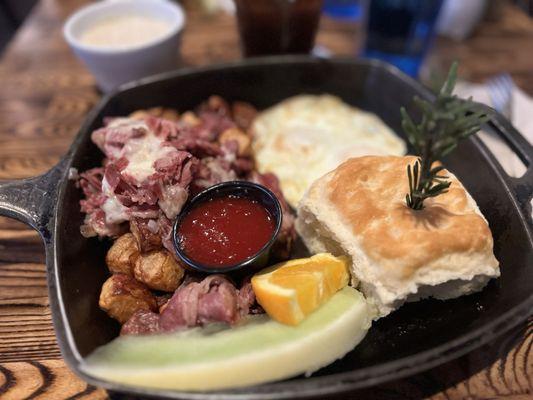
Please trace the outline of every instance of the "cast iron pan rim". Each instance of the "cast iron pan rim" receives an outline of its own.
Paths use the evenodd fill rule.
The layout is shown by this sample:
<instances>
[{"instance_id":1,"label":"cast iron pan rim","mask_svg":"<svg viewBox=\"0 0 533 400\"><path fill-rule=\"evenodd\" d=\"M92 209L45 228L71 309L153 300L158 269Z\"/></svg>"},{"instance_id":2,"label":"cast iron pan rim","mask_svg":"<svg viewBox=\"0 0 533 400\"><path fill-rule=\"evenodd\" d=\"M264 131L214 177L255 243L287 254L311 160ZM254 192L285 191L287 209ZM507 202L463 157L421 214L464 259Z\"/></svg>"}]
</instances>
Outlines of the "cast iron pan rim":
<instances>
[{"instance_id":1,"label":"cast iron pan rim","mask_svg":"<svg viewBox=\"0 0 533 400\"><path fill-rule=\"evenodd\" d=\"M528 216L524 212L520 206L516 198L513 194L513 189L509 185L508 179L513 180L518 179L508 175L501 165L487 146L478 136L472 136L468 139L473 141L481 153L488 161L500 181L504 186L509 195L509 197L513 204L520 214L520 222L523 226L530 244L533 246L533 232L529 223L528 225L527 219L531 219L533 214ZM517 156L511 148L509 149Z\"/></svg>"},{"instance_id":2,"label":"cast iron pan rim","mask_svg":"<svg viewBox=\"0 0 533 400\"><path fill-rule=\"evenodd\" d=\"M226 69L260 66L294 64L345 64L374 66L386 71L393 75L400 80L412 86L416 86L417 90L423 93L430 98L434 98L433 93L417 81L403 72L393 65L377 59L354 59L353 57L341 56L326 58L316 56L302 55L278 55L274 56L265 56L253 57L242 60L214 64L203 66L189 66L139 79L126 83L109 93L102 99L100 103L105 102L117 94L139 86L145 85L170 79L183 76L190 76Z\"/></svg>"},{"instance_id":3,"label":"cast iron pan rim","mask_svg":"<svg viewBox=\"0 0 533 400\"><path fill-rule=\"evenodd\" d=\"M229 391L209 392L183 392L164 390L156 390L130 386L125 386L93 378L82 370L84 361L77 351L69 325L66 319L60 290L54 290L51 298L52 306L60 309L60 313L53 313L53 320L61 351L67 363L75 373L90 383L113 390L149 395L162 395L174 398L207 399L213 400L232 399L262 399L315 397L328 394L338 393L397 379L423 371L456 358L484 344L507 331L526 319L533 306L533 293L520 304L484 326L430 350L357 371L346 372L320 377L314 377L267 384ZM216 71L221 69L286 64L342 63L348 64L373 65L392 74L398 79L412 86L427 96L432 96L426 88L391 65L376 60L326 59L304 56L277 56L254 58L248 60L204 67L186 68L142 79L125 85L103 97L99 103L87 116L77 136L63 160L66 164L58 189L57 204L62 205L68 181L68 171L72 164L72 156L88 133L89 127L99 113L116 94L135 87L176 77ZM50 286L60 286L57 270L57 243L54 239L47 249L47 261ZM57 237L60 226L63 226L63 217L58 206L54 211L55 222L52 234ZM493 158L483 145L483 155ZM481 144L477 139L475 144Z\"/></svg>"}]
</instances>

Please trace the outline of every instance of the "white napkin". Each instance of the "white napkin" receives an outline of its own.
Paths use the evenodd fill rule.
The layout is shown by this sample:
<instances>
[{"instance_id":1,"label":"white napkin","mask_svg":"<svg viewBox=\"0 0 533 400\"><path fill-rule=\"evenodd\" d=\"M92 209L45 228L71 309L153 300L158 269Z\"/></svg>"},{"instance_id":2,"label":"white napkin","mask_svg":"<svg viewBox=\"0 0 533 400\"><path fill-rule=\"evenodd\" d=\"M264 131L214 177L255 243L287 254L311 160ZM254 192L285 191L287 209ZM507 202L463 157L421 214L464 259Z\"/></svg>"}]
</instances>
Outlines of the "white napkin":
<instances>
[{"instance_id":1,"label":"white napkin","mask_svg":"<svg viewBox=\"0 0 533 400\"><path fill-rule=\"evenodd\" d=\"M531 115L533 111L533 99L521 90L515 84L512 94L511 122L518 131L533 144L533 119ZM522 162L503 140L498 137L487 132L481 131L478 135L487 146L493 153L504 169L510 176L519 177L523 175L526 169L525 165ZM492 106L491 100L488 88L485 84L476 84L465 82L458 82L455 89L455 93L459 96L465 98L472 96L475 101Z\"/></svg>"}]
</instances>

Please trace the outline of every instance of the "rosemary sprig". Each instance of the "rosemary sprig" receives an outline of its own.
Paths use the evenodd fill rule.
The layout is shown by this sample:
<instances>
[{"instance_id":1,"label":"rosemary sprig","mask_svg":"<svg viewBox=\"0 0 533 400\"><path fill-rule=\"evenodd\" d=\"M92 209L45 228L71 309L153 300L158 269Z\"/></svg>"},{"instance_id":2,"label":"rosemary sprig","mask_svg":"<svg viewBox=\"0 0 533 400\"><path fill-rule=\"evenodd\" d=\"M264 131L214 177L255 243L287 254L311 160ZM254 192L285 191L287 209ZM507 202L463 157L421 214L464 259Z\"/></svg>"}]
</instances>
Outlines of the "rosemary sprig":
<instances>
[{"instance_id":1,"label":"rosemary sprig","mask_svg":"<svg viewBox=\"0 0 533 400\"><path fill-rule=\"evenodd\" d=\"M471 98L464 100L452 94L455 85L457 74L457 63L453 62L447 78L433 103L414 97L414 103L422 111L422 116L418 124L415 124L404 108L401 108L402 122L402 127L419 158L413 165L407 165L407 173L409 184L409 192L406 196L406 205L415 210L420 210L424 208L424 202L427 198L434 197L447 192L451 183L445 175L440 174L444 169L443 165L434 166L434 163L452 152L457 146L459 141L477 132L482 124L488 120L488 116L478 108Z\"/></svg>"}]
</instances>

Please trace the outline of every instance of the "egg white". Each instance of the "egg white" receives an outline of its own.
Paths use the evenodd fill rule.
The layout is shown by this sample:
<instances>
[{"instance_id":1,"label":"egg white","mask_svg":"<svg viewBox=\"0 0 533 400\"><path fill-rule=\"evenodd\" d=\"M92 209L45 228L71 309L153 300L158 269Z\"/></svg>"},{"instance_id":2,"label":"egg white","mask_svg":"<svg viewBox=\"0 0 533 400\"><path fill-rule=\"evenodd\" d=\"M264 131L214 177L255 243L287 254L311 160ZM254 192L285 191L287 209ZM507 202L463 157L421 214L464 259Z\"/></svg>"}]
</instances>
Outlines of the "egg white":
<instances>
[{"instance_id":1,"label":"egg white","mask_svg":"<svg viewBox=\"0 0 533 400\"><path fill-rule=\"evenodd\" d=\"M262 112L255 120L252 127L253 137L253 149L258 170L262 173L271 172L278 176L284 195L289 203L295 207L313 181L335 168L348 158L369 155L403 155L406 151L406 144L375 114L360 110L345 103L337 97L330 95L300 95L288 99Z\"/></svg>"}]
</instances>

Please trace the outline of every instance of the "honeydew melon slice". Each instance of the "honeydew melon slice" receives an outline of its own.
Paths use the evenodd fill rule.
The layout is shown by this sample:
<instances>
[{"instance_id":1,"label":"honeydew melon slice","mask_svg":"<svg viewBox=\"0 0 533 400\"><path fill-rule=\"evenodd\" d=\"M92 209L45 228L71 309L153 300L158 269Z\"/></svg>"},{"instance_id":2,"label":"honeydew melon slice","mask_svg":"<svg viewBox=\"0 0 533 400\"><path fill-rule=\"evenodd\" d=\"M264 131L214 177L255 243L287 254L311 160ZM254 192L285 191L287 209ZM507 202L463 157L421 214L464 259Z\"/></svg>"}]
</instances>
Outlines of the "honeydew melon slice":
<instances>
[{"instance_id":1,"label":"honeydew melon slice","mask_svg":"<svg viewBox=\"0 0 533 400\"><path fill-rule=\"evenodd\" d=\"M362 340L371 324L371 316L365 300L361 293L350 287L345 287L297 326L283 325L263 315L249 317L244 324L230 328L215 326L192 329L171 334L120 337L96 350L86 359L83 368L87 374L109 381L143 387L182 390L212 390L256 384L287 378L304 373L308 374L342 357Z\"/></svg>"}]
</instances>

